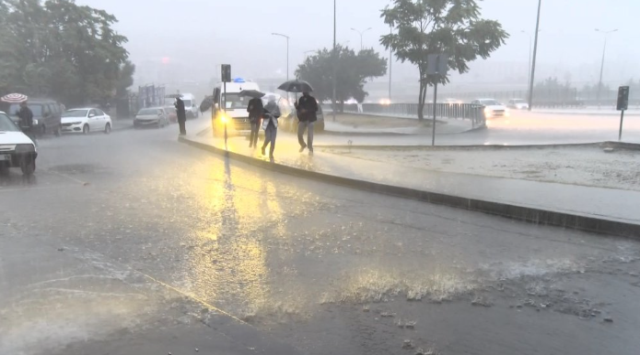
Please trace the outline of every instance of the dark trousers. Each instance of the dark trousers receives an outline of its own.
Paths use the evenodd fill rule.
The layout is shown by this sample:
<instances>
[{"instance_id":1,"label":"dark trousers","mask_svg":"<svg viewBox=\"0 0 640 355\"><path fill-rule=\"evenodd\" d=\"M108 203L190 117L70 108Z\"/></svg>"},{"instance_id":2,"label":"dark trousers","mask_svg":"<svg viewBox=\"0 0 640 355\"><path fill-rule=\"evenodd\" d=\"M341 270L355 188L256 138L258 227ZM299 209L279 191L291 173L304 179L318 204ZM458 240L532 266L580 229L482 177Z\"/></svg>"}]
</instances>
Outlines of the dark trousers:
<instances>
[{"instance_id":1,"label":"dark trousers","mask_svg":"<svg viewBox=\"0 0 640 355\"><path fill-rule=\"evenodd\" d=\"M186 135L186 121L184 120L178 120L180 132L181 135Z\"/></svg>"},{"instance_id":2,"label":"dark trousers","mask_svg":"<svg viewBox=\"0 0 640 355\"><path fill-rule=\"evenodd\" d=\"M257 143L259 135L260 125L260 120L251 121L250 145L250 147L257 147Z\"/></svg>"},{"instance_id":3,"label":"dark trousers","mask_svg":"<svg viewBox=\"0 0 640 355\"><path fill-rule=\"evenodd\" d=\"M263 150L266 149L267 145L270 144L270 156L273 156L275 148L276 142L277 133L277 129L274 125L270 125L266 128L265 133L265 140L263 146Z\"/></svg>"}]
</instances>

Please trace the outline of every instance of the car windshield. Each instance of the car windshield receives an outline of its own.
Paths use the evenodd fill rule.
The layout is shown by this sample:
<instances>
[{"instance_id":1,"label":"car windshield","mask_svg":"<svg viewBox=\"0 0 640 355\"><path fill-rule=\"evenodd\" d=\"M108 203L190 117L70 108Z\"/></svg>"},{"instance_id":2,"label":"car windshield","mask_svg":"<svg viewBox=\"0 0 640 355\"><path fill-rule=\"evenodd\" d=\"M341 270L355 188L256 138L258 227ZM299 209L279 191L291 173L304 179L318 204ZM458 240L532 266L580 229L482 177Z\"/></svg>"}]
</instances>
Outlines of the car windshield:
<instances>
[{"instance_id":1,"label":"car windshield","mask_svg":"<svg viewBox=\"0 0 640 355\"><path fill-rule=\"evenodd\" d=\"M88 110L71 110L64 112L62 115L63 118L76 117L86 117L88 112Z\"/></svg>"},{"instance_id":2,"label":"car windshield","mask_svg":"<svg viewBox=\"0 0 640 355\"><path fill-rule=\"evenodd\" d=\"M222 94L223 100L226 104L225 108L229 110L240 109L246 109L251 98L234 93L227 93L226 95ZM224 98L226 97L226 101Z\"/></svg>"},{"instance_id":3,"label":"car windshield","mask_svg":"<svg viewBox=\"0 0 640 355\"><path fill-rule=\"evenodd\" d=\"M223 354L262 355L640 355L640 91L639 0L0 0L0 107L22 132L0 131L0 355L188 355ZM16 102L29 102L35 116L14 117ZM280 115L248 106L261 103L275 98ZM87 109L97 114L79 119Z\"/></svg>"},{"instance_id":4,"label":"car windshield","mask_svg":"<svg viewBox=\"0 0 640 355\"><path fill-rule=\"evenodd\" d=\"M138 112L138 115L157 115L159 114L159 110L157 109L143 109Z\"/></svg>"},{"instance_id":5,"label":"car windshield","mask_svg":"<svg viewBox=\"0 0 640 355\"><path fill-rule=\"evenodd\" d=\"M4 132L8 131L13 132L19 132L20 130L14 123L6 114L2 113L0 113L0 132ZM2 144L1 137L0 139L0 145Z\"/></svg>"},{"instance_id":6,"label":"car windshield","mask_svg":"<svg viewBox=\"0 0 640 355\"><path fill-rule=\"evenodd\" d=\"M34 104L28 103L27 105L32 112L35 118L36 117L42 117L42 110L43 106L38 104ZM15 115L20 109L20 105L18 104L11 104L8 112L12 115Z\"/></svg>"}]
</instances>

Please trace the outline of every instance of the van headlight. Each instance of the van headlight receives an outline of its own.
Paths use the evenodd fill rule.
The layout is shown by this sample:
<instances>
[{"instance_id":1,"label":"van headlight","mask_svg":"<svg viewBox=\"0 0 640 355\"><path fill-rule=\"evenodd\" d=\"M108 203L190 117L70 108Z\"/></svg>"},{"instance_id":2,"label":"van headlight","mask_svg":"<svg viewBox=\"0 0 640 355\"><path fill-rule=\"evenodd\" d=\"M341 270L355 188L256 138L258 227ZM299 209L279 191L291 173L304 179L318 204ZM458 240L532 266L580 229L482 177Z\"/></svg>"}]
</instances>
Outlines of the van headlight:
<instances>
[{"instance_id":1,"label":"van headlight","mask_svg":"<svg viewBox=\"0 0 640 355\"><path fill-rule=\"evenodd\" d=\"M485 116L491 116L492 114L492 110L488 108L485 108L484 111Z\"/></svg>"},{"instance_id":2,"label":"van headlight","mask_svg":"<svg viewBox=\"0 0 640 355\"><path fill-rule=\"evenodd\" d=\"M17 146L16 144L15 152L18 153L24 153L35 152L35 148L34 145L30 144L18 144Z\"/></svg>"}]
</instances>

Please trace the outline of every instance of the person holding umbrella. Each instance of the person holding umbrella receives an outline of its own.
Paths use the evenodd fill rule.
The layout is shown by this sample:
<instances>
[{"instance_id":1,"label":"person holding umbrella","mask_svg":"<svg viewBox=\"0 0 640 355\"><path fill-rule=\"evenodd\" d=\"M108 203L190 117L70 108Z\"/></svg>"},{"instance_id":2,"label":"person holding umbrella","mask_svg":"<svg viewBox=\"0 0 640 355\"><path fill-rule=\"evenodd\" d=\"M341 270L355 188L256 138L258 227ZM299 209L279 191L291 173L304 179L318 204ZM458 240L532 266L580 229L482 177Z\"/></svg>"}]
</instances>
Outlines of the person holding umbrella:
<instances>
[{"instance_id":1,"label":"person holding umbrella","mask_svg":"<svg viewBox=\"0 0 640 355\"><path fill-rule=\"evenodd\" d=\"M251 127L250 140L249 148L256 148L259 134L260 124L261 118L263 114L264 109L262 101L259 97L253 97L248 104L247 111L249 114L249 118Z\"/></svg>"},{"instance_id":2,"label":"person holding umbrella","mask_svg":"<svg viewBox=\"0 0 640 355\"><path fill-rule=\"evenodd\" d=\"M295 105L298 115L299 122L298 131L298 139L300 146L300 152L303 152L307 148L309 149L309 153L313 154L314 123L317 119L318 104L315 98L310 95L310 90L306 88L303 91L303 95ZM305 143L303 136L306 129L307 131L307 142Z\"/></svg>"},{"instance_id":3,"label":"person holding umbrella","mask_svg":"<svg viewBox=\"0 0 640 355\"><path fill-rule=\"evenodd\" d=\"M277 134L278 123L278 119L281 115L280 110L276 102L274 97L270 97L268 104L264 107L263 114L264 120L262 125L265 131L265 139L264 143L262 147L262 155L266 155L266 148L270 143L270 152L269 156L271 161L274 162L274 153Z\"/></svg>"},{"instance_id":4,"label":"person holding umbrella","mask_svg":"<svg viewBox=\"0 0 640 355\"><path fill-rule=\"evenodd\" d=\"M186 111L184 102L180 97L176 97L175 107L176 107L177 114L177 118L179 125L180 135L186 135Z\"/></svg>"},{"instance_id":5,"label":"person holding umbrella","mask_svg":"<svg viewBox=\"0 0 640 355\"><path fill-rule=\"evenodd\" d=\"M20 120L20 126L23 132L30 138L31 138L34 143L36 143L36 139L35 134L33 127L33 113L27 104L27 100L20 103L20 110L15 114Z\"/></svg>"}]
</instances>

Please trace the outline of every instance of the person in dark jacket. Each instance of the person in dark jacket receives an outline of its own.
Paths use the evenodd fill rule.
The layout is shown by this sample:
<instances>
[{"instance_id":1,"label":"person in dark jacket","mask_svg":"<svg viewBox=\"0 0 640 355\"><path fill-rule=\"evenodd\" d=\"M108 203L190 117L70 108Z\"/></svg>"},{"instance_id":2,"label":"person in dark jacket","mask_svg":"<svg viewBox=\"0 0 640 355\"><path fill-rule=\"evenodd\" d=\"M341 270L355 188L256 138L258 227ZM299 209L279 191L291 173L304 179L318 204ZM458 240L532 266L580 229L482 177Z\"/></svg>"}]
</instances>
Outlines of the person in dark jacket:
<instances>
[{"instance_id":1,"label":"person in dark jacket","mask_svg":"<svg viewBox=\"0 0 640 355\"><path fill-rule=\"evenodd\" d=\"M175 104L177 116L178 124L179 122L180 135L186 135L186 113L184 101L180 98L176 98L176 102Z\"/></svg>"},{"instance_id":2,"label":"person in dark jacket","mask_svg":"<svg viewBox=\"0 0 640 355\"><path fill-rule=\"evenodd\" d=\"M33 113L28 106L26 101L20 103L20 110L16 114L20 120L19 125L22 130L28 137L32 139L34 143L36 142L35 131L33 124Z\"/></svg>"},{"instance_id":3,"label":"person in dark jacket","mask_svg":"<svg viewBox=\"0 0 640 355\"><path fill-rule=\"evenodd\" d=\"M249 114L249 118L251 127L250 140L250 147L256 148L259 134L260 124L261 118L264 110L262 100L259 98L252 98L248 104L247 111Z\"/></svg>"},{"instance_id":4,"label":"person in dark jacket","mask_svg":"<svg viewBox=\"0 0 640 355\"><path fill-rule=\"evenodd\" d=\"M267 104L264 108L263 117L264 117L264 121L262 125L265 131L265 140L261 150L262 151L262 155L266 155L266 148L270 143L270 152L269 156L271 161L274 162L274 153L276 142L278 123L278 119L281 115L281 113L277 103L276 104L275 98L271 98Z\"/></svg>"},{"instance_id":5,"label":"person in dark jacket","mask_svg":"<svg viewBox=\"0 0 640 355\"><path fill-rule=\"evenodd\" d=\"M310 154L313 154L313 149L314 123L317 119L318 104L317 101L308 91L304 91L302 96L295 105L297 112L299 121L298 132L298 139L300 146L300 152L303 152L308 146ZM305 130L307 130L307 142L305 143L303 136Z\"/></svg>"}]
</instances>

